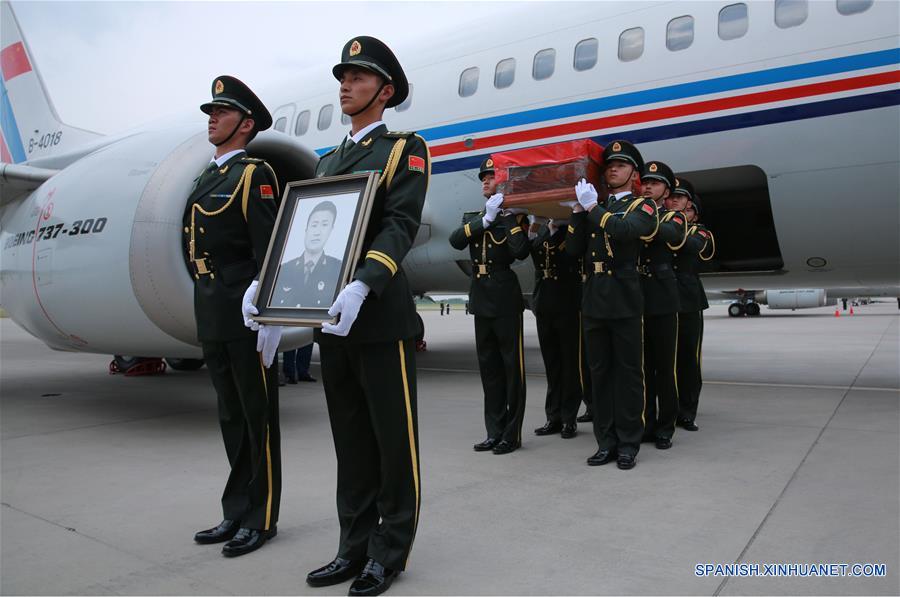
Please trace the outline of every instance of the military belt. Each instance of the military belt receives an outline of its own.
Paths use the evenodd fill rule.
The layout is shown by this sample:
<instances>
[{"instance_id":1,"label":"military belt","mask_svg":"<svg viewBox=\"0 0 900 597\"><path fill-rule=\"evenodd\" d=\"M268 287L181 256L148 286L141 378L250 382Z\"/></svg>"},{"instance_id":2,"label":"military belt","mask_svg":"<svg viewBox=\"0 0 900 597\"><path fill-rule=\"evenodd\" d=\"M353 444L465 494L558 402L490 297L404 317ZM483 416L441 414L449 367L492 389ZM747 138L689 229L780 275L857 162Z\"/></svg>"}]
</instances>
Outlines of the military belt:
<instances>
[{"instance_id":1,"label":"military belt","mask_svg":"<svg viewBox=\"0 0 900 597\"><path fill-rule=\"evenodd\" d=\"M601 275L626 274L637 271L634 265L619 265L601 261L597 262L593 262L592 270L590 270L585 275L585 279L591 275Z\"/></svg>"},{"instance_id":2,"label":"military belt","mask_svg":"<svg viewBox=\"0 0 900 597\"><path fill-rule=\"evenodd\" d=\"M648 276L654 273L660 273L660 272L672 270L671 265L666 263L664 264L659 264L651 266L646 265L642 265L638 266L638 270L642 275L646 275Z\"/></svg>"},{"instance_id":3,"label":"military belt","mask_svg":"<svg viewBox=\"0 0 900 597\"><path fill-rule=\"evenodd\" d=\"M215 277L214 268L210 259L205 257L198 259L191 260L192 271L197 279L201 276L208 275L214 279Z\"/></svg>"},{"instance_id":4,"label":"military belt","mask_svg":"<svg viewBox=\"0 0 900 597\"><path fill-rule=\"evenodd\" d=\"M509 267L496 267L491 265L485 264L477 264L476 263L474 273L477 279L482 277L489 276L494 273L505 271L510 271Z\"/></svg>"}]
</instances>

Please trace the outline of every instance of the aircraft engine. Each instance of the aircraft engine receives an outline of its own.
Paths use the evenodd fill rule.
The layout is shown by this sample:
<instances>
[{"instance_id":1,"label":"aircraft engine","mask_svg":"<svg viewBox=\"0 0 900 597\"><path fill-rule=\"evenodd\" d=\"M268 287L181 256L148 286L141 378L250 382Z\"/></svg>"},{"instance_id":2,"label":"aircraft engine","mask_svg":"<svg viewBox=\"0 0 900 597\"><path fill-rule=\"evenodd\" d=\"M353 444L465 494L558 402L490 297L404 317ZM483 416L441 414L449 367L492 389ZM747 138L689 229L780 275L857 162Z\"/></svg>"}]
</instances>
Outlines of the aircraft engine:
<instances>
[{"instance_id":1,"label":"aircraft engine","mask_svg":"<svg viewBox=\"0 0 900 597\"><path fill-rule=\"evenodd\" d=\"M788 290L772 290L758 291L756 294L756 302L763 304L767 304L770 309L796 309L811 308L825 306L827 301L827 292L823 289L792 289Z\"/></svg>"},{"instance_id":2,"label":"aircraft engine","mask_svg":"<svg viewBox=\"0 0 900 597\"><path fill-rule=\"evenodd\" d=\"M208 162L212 153L204 129L195 124L125 135L65 167L22 201L7 203L0 214L0 303L12 319L53 348L98 353L189 358L200 358L193 311L193 287L182 256L182 215L194 179ZM282 190L285 182L312 177L318 159L315 153L283 134L269 131L260 134L250 145L250 155L267 159L277 172ZM310 331L294 327L281 343L283 349L310 341Z\"/></svg>"}]
</instances>

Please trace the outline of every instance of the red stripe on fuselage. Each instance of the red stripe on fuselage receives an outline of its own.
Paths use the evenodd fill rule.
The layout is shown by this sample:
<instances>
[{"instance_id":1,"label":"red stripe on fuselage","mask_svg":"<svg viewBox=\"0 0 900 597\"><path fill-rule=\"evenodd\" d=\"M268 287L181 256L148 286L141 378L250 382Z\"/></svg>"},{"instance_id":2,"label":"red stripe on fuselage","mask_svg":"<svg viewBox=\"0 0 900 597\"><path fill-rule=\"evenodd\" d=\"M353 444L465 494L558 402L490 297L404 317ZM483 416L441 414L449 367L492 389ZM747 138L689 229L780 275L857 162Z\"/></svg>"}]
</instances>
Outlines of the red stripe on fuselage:
<instances>
[{"instance_id":1,"label":"red stripe on fuselage","mask_svg":"<svg viewBox=\"0 0 900 597\"><path fill-rule=\"evenodd\" d=\"M17 42L0 50L0 69L2 69L3 77L4 81L8 81L17 76L31 71L32 67L22 42Z\"/></svg>"},{"instance_id":2,"label":"red stripe on fuselage","mask_svg":"<svg viewBox=\"0 0 900 597\"><path fill-rule=\"evenodd\" d=\"M432 157L485 149L494 147L592 131L725 110L863 88L900 82L900 70L880 73L748 94L628 113L472 139L469 146L463 141L449 143L430 147Z\"/></svg>"},{"instance_id":3,"label":"red stripe on fuselage","mask_svg":"<svg viewBox=\"0 0 900 597\"><path fill-rule=\"evenodd\" d=\"M0 132L0 161L7 163L12 163L12 159L2 132Z\"/></svg>"}]
</instances>

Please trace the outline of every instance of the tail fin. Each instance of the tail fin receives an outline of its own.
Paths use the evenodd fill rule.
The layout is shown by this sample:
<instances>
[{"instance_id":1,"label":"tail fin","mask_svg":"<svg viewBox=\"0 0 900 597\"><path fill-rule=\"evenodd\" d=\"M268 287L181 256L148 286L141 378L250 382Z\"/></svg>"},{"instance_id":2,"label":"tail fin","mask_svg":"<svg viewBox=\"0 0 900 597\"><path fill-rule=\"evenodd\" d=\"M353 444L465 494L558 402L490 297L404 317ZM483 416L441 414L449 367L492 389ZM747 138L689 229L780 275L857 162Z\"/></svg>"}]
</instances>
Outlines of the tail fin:
<instances>
[{"instance_id":1,"label":"tail fin","mask_svg":"<svg viewBox=\"0 0 900 597\"><path fill-rule=\"evenodd\" d=\"M8 163L20 163L62 152L100 137L98 133L72 127L61 123L38 71L34 64L32 55L8 0L1 0L0 5L0 105L0 161Z\"/></svg>"}]
</instances>

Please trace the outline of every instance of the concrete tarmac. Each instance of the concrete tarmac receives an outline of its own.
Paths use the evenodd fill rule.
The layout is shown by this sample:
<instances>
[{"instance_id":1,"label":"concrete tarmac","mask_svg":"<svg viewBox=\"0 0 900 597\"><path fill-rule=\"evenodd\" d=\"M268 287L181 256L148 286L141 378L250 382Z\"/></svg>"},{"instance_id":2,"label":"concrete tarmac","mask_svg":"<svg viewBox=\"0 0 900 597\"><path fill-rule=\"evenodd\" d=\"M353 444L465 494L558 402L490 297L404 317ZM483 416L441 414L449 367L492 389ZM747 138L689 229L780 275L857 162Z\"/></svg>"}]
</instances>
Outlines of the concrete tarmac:
<instances>
[{"instance_id":1,"label":"concrete tarmac","mask_svg":"<svg viewBox=\"0 0 900 597\"><path fill-rule=\"evenodd\" d=\"M589 425L581 424L577 438L535 437L531 431L544 422L545 381L532 314L525 315L528 400L522 449L505 457L471 450L484 436L481 386L474 353L473 320L456 307L448 316L425 310L428 351L418 355L418 394L423 498L419 530L407 571L395 583L390 595L675 594L899 594L900 590L900 367L898 363L898 308L893 302L858 307L836 319L833 307L792 312L768 311L756 319L729 319L722 304L707 310L703 362L705 379L696 434L678 430L671 450L664 452L644 443L633 471L584 464L597 447ZM336 553L335 457L321 383L280 388L284 488L277 537L259 551L233 560L220 556L220 546L195 546L191 535L220 521L219 497L228 471L207 370L132 379L107 373L108 356L53 352L5 318L0 324L0 496L0 594L290 594L346 595L349 583L315 591L304 584L305 573L329 561ZM698 564L791 564L885 564L884 577L697 576Z\"/></svg>"}]
</instances>

